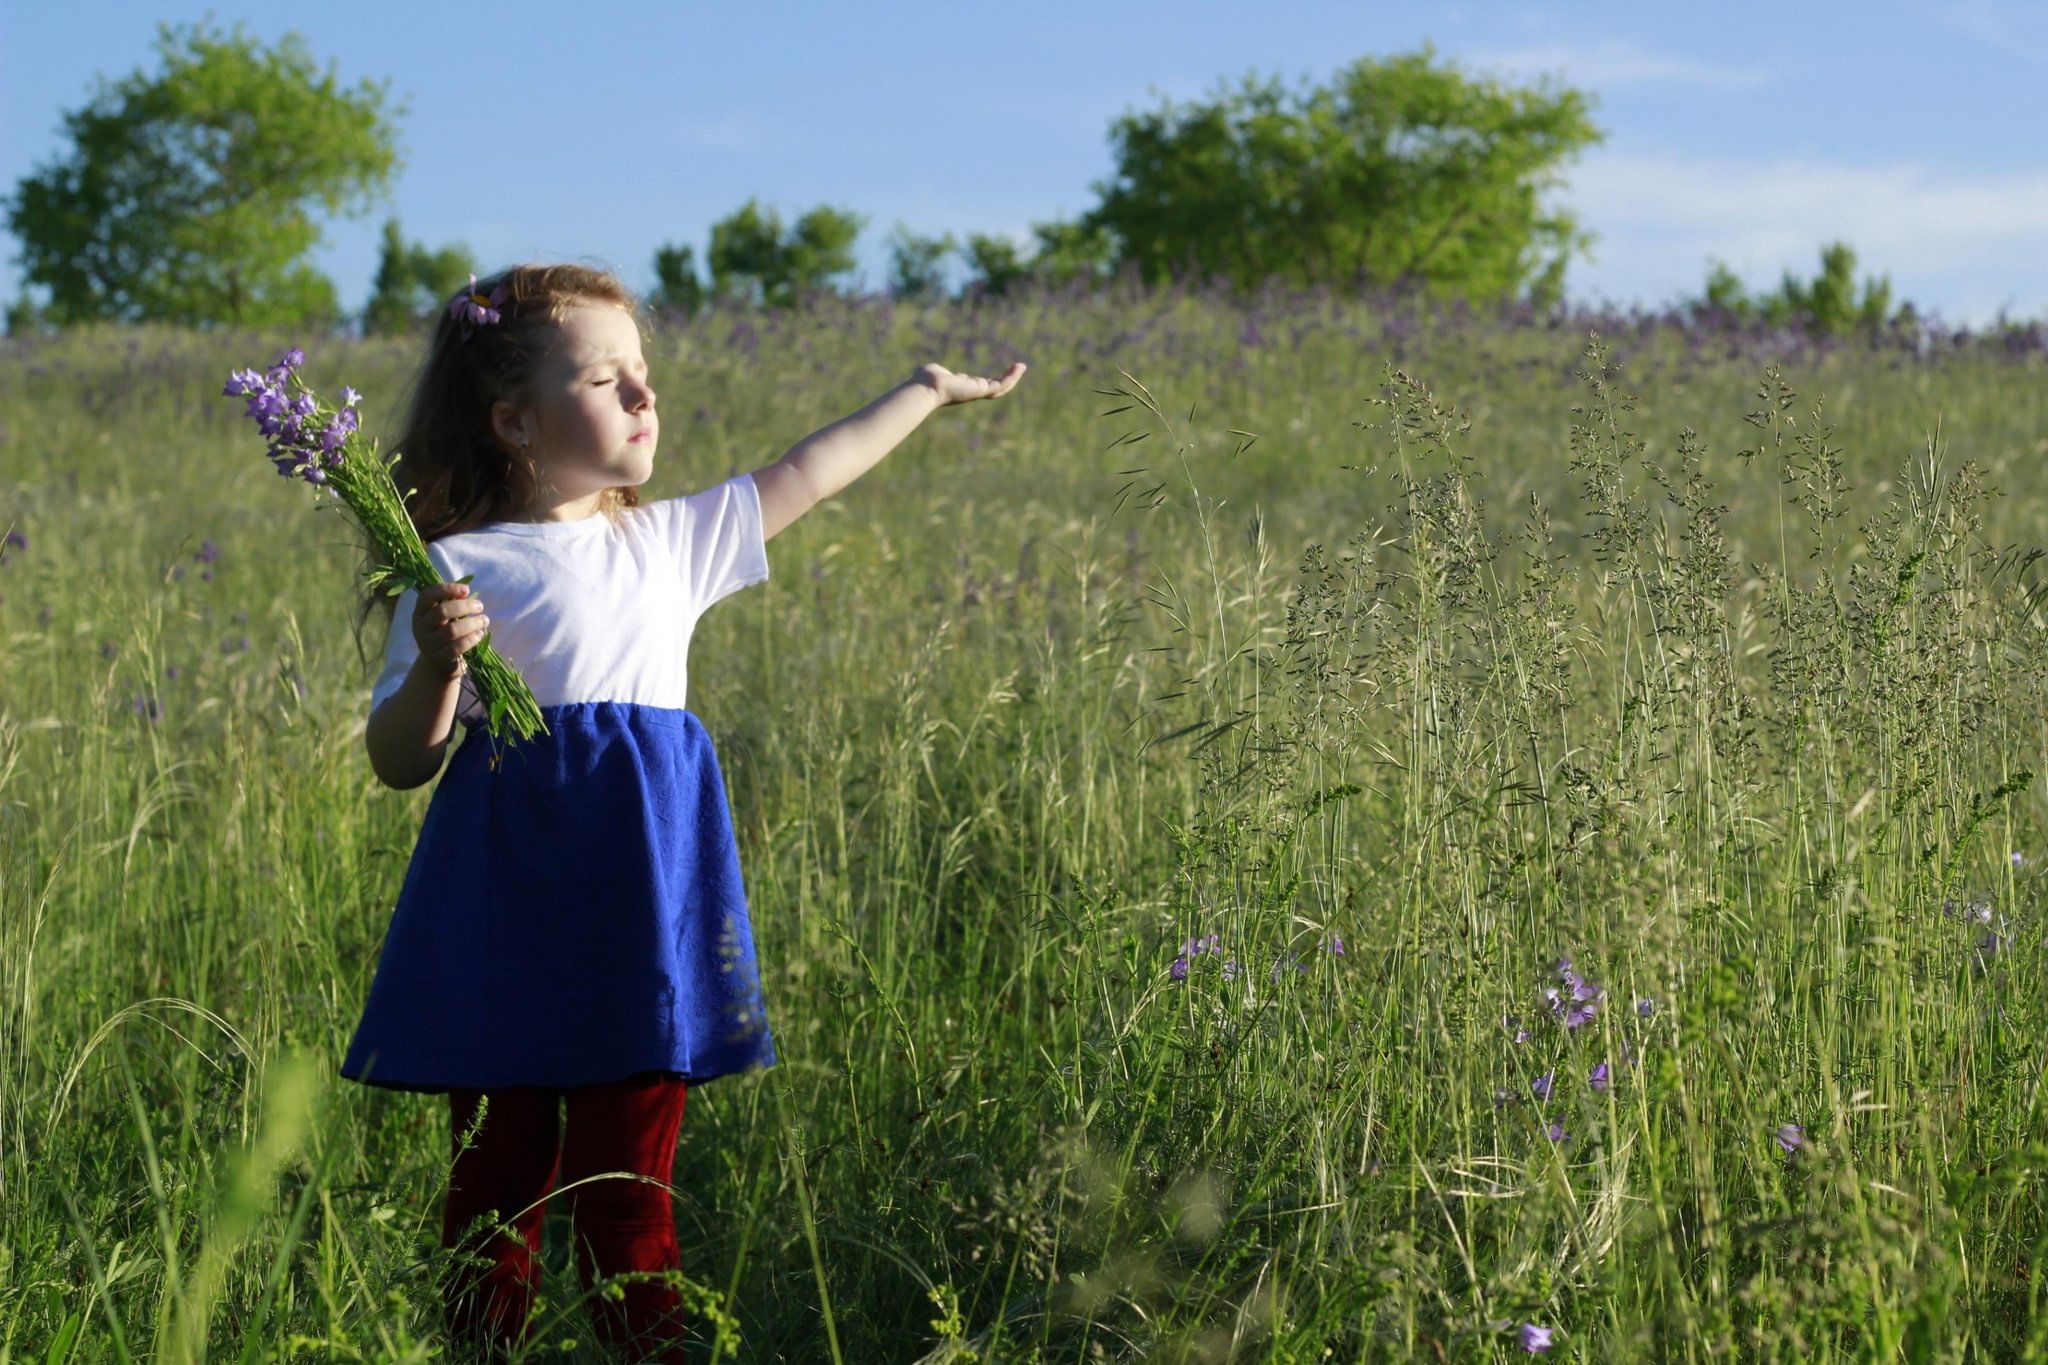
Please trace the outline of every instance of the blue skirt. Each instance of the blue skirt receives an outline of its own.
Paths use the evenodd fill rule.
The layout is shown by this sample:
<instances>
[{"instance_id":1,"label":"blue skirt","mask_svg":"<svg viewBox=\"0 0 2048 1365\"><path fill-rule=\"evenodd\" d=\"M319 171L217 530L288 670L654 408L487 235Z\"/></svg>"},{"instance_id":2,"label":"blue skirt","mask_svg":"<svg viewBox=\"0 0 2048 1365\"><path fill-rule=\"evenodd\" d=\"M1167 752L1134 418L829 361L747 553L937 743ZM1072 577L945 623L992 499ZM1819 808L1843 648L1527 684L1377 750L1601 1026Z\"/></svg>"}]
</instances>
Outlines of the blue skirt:
<instances>
[{"instance_id":1,"label":"blue skirt","mask_svg":"<svg viewBox=\"0 0 2048 1365\"><path fill-rule=\"evenodd\" d=\"M365 1084L415 1092L525 1085L563 1088L665 1070L695 1083L777 1061L761 997L752 932L722 777L708 733L689 710L595 701L543 708L550 734L496 741L479 726L462 740L434 792L390 923L367 1003L339 1074Z\"/></svg>"}]
</instances>

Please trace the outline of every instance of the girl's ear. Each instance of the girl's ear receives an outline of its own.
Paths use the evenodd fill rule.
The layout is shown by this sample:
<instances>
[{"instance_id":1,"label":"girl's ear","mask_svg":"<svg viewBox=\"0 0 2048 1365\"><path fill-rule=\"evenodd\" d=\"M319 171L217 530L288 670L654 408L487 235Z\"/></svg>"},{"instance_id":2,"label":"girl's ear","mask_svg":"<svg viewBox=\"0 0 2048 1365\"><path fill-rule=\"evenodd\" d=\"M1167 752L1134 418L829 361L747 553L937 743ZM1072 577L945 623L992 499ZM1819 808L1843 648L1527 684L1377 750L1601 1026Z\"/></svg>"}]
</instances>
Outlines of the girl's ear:
<instances>
[{"instance_id":1,"label":"girl's ear","mask_svg":"<svg viewBox=\"0 0 2048 1365\"><path fill-rule=\"evenodd\" d=\"M494 402L491 409L491 425L494 433L507 450L514 451L520 448L523 439L529 439L522 410L508 400L501 399Z\"/></svg>"}]
</instances>

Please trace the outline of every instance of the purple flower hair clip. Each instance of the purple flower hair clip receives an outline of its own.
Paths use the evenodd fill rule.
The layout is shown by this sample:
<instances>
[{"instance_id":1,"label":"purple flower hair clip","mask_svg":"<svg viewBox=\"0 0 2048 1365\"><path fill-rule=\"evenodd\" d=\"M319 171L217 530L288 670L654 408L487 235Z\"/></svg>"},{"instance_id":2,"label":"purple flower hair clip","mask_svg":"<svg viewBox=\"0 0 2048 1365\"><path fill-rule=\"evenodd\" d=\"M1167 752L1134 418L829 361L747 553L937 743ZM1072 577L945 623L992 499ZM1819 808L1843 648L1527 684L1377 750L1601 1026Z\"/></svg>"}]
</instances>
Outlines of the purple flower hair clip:
<instances>
[{"instance_id":1,"label":"purple flower hair clip","mask_svg":"<svg viewBox=\"0 0 2048 1365\"><path fill-rule=\"evenodd\" d=\"M497 324L501 319L500 309L510 298L509 284L501 281L487 297L477 292L477 278L471 273L469 288L450 302L448 310L451 318L464 325L463 337L466 341L479 325Z\"/></svg>"}]
</instances>

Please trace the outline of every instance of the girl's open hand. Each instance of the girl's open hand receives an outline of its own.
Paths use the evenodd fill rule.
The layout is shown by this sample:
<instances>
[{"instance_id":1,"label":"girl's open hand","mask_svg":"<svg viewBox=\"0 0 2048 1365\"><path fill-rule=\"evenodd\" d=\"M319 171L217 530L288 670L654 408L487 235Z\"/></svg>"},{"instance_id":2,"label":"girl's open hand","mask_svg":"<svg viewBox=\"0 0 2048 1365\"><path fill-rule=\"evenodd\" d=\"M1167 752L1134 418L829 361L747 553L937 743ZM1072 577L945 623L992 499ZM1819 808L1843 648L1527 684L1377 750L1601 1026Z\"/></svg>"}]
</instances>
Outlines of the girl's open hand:
<instances>
[{"instance_id":1,"label":"girl's open hand","mask_svg":"<svg viewBox=\"0 0 2048 1365\"><path fill-rule=\"evenodd\" d=\"M998 380L955 373L935 363L926 363L913 374L913 382L925 384L937 393L941 406L1000 397L1013 389L1028 368L1024 361L1014 362Z\"/></svg>"}]
</instances>

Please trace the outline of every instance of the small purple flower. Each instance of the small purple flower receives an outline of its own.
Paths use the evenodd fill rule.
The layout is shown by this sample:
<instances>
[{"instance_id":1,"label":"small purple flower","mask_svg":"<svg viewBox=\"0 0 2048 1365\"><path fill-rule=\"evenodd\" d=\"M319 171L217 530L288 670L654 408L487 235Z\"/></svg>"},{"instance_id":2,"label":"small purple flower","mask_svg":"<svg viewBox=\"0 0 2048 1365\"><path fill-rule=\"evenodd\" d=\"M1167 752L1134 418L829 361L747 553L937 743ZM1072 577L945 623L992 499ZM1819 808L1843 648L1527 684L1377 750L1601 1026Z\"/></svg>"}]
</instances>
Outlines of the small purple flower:
<instances>
[{"instance_id":1,"label":"small purple flower","mask_svg":"<svg viewBox=\"0 0 2048 1365\"><path fill-rule=\"evenodd\" d=\"M1654 1000L1648 997L1639 999L1634 1003L1639 1018L1645 1020L1652 1018L1656 1008Z\"/></svg>"},{"instance_id":2,"label":"small purple flower","mask_svg":"<svg viewBox=\"0 0 2048 1365\"><path fill-rule=\"evenodd\" d=\"M350 386L344 386L341 392L342 401L344 408L353 408L361 399L362 395Z\"/></svg>"},{"instance_id":3,"label":"small purple flower","mask_svg":"<svg viewBox=\"0 0 2048 1365\"><path fill-rule=\"evenodd\" d=\"M1593 1068L1589 1077L1589 1083L1595 1092L1606 1094L1611 1088L1611 1071L1608 1063L1602 1062Z\"/></svg>"},{"instance_id":4,"label":"small purple flower","mask_svg":"<svg viewBox=\"0 0 2048 1365\"><path fill-rule=\"evenodd\" d=\"M1786 1123L1776 1131L1775 1140L1788 1156L1804 1145L1803 1128L1798 1124Z\"/></svg>"},{"instance_id":5,"label":"small purple flower","mask_svg":"<svg viewBox=\"0 0 2048 1365\"><path fill-rule=\"evenodd\" d=\"M1538 1100L1548 1100L1552 1092L1554 1081L1554 1072L1547 1072L1532 1081L1532 1091Z\"/></svg>"},{"instance_id":6,"label":"small purple flower","mask_svg":"<svg viewBox=\"0 0 2048 1365\"><path fill-rule=\"evenodd\" d=\"M1546 1134L1549 1140L1554 1143L1561 1143L1567 1140L1568 1134L1561 1121L1551 1121L1546 1130Z\"/></svg>"},{"instance_id":7,"label":"small purple flower","mask_svg":"<svg viewBox=\"0 0 2048 1365\"><path fill-rule=\"evenodd\" d=\"M177 665L169 665L166 669L166 676L168 680L174 681L178 680L181 675L181 668Z\"/></svg>"},{"instance_id":8,"label":"small purple flower","mask_svg":"<svg viewBox=\"0 0 2048 1365\"><path fill-rule=\"evenodd\" d=\"M1300 962L1298 954L1290 952L1283 958L1276 958L1270 972L1269 979L1275 983L1279 980L1283 971L1290 964L1297 973L1309 971L1308 964Z\"/></svg>"},{"instance_id":9,"label":"small purple flower","mask_svg":"<svg viewBox=\"0 0 2048 1365\"><path fill-rule=\"evenodd\" d=\"M1566 1013L1562 1022L1568 1030L1576 1030L1592 1020L1597 1013L1597 1001L1586 1001L1573 1005Z\"/></svg>"},{"instance_id":10,"label":"small purple flower","mask_svg":"<svg viewBox=\"0 0 2048 1365\"><path fill-rule=\"evenodd\" d=\"M274 368L279 368L288 370L295 369L304 364L306 358L304 352L297 348L292 348L284 352L274 364Z\"/></svg>"},{"instance_id":11,"label":"small purple flower","mask_svg":"<svg viewBox=\"0 0 2048 1365\"><path fill-rule=\"evenodd\" d=\"M1220 953L1220 935L1213 933L1205 937L1197 937L1186 940L1181 947L1180 951L1183 956L1197 956L1207 953Z\"/></svg>"},{"instance_id":12,"label":"small purple flower","mask_svg":"<svg viewBox=\"0 0 2048 1365\"><path fill-rule=\"evenodd\" d=\"M209 538L203 541L202 545L195 553L195 561L204 564L216 562L220 557L221 553L218 545Z\"/></svg>"},{"instance_id":13,"label":"small purple flower","mask_svg":"<svg viewBox=\"0 0 2048 1365\"><path fill-rule=\"evenodd\" d=\"M1184 981L1188 973L1189 961L1185 956L1177 956L1173 961L1169 970L1170 979L1175 982Z\"/></svg>"},{"instance_id":14,"label":"small purple flower","mask_svg":"<svg viewBox=\"0 0 2048 1365\"><path fill-rule=\"evenodd\" d=\"M1520 1329L1519 1343L1523 1351L1532 1354L1547 1352L1553 1345L1553 1329L1525 1322Z\"/></svg>"},{"instance_id":15,"label":"small purple flower","mask_svg":"<svg viewBox=\"0 0 2048 1365\"><path fill-rule=\"evenodd\" d=\"M472 273L469 288L451 301L448 311L452 318L470 328L484 324L495 324L501 320L500 309L510 296L508 284L502 282L492 290L488 298L476 292L477 286L476 277Z\"/></svg>"},{"instance_id":16,"label":"small purple flower","mask_svg":"<svg viewBox=\"0 0 2048 1365\"><path fill-rule=\"evenodd\" d=\"M12 549L25 551L28 547L28 540L24 533L18 529L9 529L4 539L0 541L0 549Z\"/></svg>"},{"instance_id":17,"label":"small purple flower","mask_svg":"<svg viewBox=\"0 0 2048 1365\"><path fill-rule=\"evenodd\" d=\"M1326 942L1326 950L1332 955L1341 957L1346 955L1346 951L1343 938L1334 932L1328 935Z\"/></svg>"},{"instance_id":18,"label":"small purple flower","mask_svg":"<svg viewBox=\"0 0 2048 1365\"><path fill-rule=\"evenodd\" d=\"M136 716L145 716L151 723L155 723L161 719L163 712L157 697L153 694L147 696L137 695L131 699L131 708Z\"/></svg>"},{"instance_id":19,"label":"small purple flower","mask_svg":"<svg viewBox=\"0 0 2048 1365\"><path fill-rule=\"evenodd\" d=\"M1234 958L1226 961L1222 970L1222 976L1224 980L1234 980L1239 972L1238 964Z\"/></svg>"}]
</instances>

